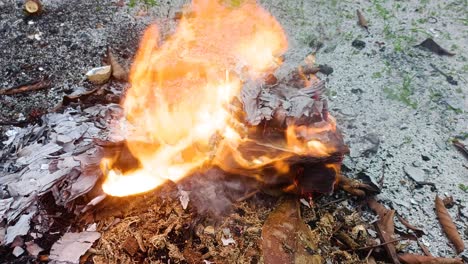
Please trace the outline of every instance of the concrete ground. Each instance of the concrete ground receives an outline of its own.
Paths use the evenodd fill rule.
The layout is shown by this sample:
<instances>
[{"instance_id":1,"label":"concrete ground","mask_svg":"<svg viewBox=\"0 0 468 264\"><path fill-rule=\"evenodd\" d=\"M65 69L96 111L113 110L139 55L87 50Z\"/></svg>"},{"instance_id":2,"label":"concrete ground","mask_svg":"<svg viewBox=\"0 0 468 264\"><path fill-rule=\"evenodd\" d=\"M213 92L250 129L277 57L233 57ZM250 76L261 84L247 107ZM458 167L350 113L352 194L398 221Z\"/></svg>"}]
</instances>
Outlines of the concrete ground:
<instances>
[{"instance_id":1,"label":"concrete ground","mask_svg":"<svg viewBox=\"0 0 468 264\"><path fill-rule=\"evenodd\" d=\"M424 228L427 233L422 239L434 255L453 256L453 252L437 221L433 208L435 196L451 195L457 203L450 211L464 240L468 245L468 161L450 144L454 137L468 144L468 63L467 59L468 5L466 0L438 1L417 0L401 1L367 0L355 1L320 0L308 1L269 0L260 2L281 22L289 38L290 48L280 75L295 67L309 54L321 46L316 55L317 63L330 65L335 70L330 76L319 76L327 81L330 108L352 151L345 161L348 176L363 172L377 181L384 175L384 187L379 198L413 224ZM123 6L116 5L116 1L82 0L70 2L59 0L43 0L45 11L40 17L26 18L21 8L23 0L0 0L0 89L6 88L47 76L53 81L53 87L49 90L20 95L0 97L0 121L23 119L36 109L46 111L58 103L64 94L93 87L84 78L85 71L100 65L107 46L112 46L126 65L130 64L143 29L153 21L158 20L164 32L172 29L176 22L171 18L185 1L125 1ZM429 37L456 55L442 56L414 47ZM369 23L369 33L357 25L356 9L360 9ZM432 64L457 81L458 85L451 85L441 73L433 69ZM360 49L351 45L354 40L364 41L365 46ZM416 181L431 182L434 186L416 184ZM0 140L8 127L0 127ZM412 244L410 248L418 249Z\"/></svg>"}]
</instances>

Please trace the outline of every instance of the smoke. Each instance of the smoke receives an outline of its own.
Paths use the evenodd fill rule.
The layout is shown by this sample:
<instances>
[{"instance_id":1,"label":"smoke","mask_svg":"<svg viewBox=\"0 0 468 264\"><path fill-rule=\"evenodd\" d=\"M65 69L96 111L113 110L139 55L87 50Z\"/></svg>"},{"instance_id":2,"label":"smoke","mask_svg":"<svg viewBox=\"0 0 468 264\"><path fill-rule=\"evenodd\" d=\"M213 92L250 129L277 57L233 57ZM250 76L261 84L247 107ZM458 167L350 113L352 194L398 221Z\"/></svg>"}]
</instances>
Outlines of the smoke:
<instances>
[{"instance_id":1,"label":"smoke","mask_svg":"<svg viewBox=\"0 0 468 264\"><path fill-rule=\"evenodd\" d=\"M197 172L178 183L179 190L183 190L189 192L190 204L201 214L209 214L215 216L220 216L229 214L232 209L232 204L242 197L258 188L258 183L249 177L232 175L229 175L225 172L217 168L210 168L203 171Z\"/></svg>"}]
</instances>

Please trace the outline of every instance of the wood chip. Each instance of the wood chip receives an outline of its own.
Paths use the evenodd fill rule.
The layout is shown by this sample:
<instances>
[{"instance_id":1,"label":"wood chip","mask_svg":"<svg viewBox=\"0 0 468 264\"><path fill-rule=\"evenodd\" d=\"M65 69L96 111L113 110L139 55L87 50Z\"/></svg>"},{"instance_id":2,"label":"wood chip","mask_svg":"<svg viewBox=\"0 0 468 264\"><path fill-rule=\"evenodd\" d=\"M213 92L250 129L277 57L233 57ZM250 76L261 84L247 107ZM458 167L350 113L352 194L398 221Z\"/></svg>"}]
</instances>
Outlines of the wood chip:
<instances>
[{"instance_id":1,"label":"wood chip","mask_svg":"<svg viewBox=\"0 0 468 264\"><path fill-rule=\"evenodd\" d=\"M125 241L122 246L122 249L126 252L131 256L133 256L138 252L139 248L138 242L133 236L129 236Z\"/></svg>"},{"instance_id":2,"label":"wood chip","mask_svg":"<svg viewBox=\"0 0 468 264\"><path fill-rule=\"evenodd\" d=\"M436 213L440 223L449 240L450 240L455 247L457 254L461 253L465 248L464 243L448 211L444 205L442 199L440 199L438 195L436 195L435 202Z\"/></svg>"}]
</instances>

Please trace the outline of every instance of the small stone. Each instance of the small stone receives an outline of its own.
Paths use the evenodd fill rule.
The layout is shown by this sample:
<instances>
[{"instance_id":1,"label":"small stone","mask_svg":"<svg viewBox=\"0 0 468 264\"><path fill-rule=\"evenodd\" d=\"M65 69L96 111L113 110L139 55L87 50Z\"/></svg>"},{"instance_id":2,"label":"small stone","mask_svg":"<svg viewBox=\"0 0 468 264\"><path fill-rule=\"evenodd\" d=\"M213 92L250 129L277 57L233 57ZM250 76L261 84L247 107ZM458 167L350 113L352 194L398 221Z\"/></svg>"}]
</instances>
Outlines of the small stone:
<instances>
[{"instance_id":1,"label":"small stone","mask_svg":"<svg viewBox=\"0 0 468 264\"><path fill-rule=\"evenodd\" d=\"M204 228L204 233L209 235L213 235L215 234L215 230L213 226L208 226Z\"/></svg>"},{"instance_id":2,"label":"small stone","mask_svg":"<svg viewBox=\"0 0 468 264\"><path fill-rule=\"evenodd\" d=\"M404 169L405 173L413 180L416 182L424 182L425 180L425 173L422 169L416 168L412 166L405 166Z\"/></svg>"},{"instance_id":3,"label":"small stone","mask_svg":"<svg viewBox=\"0 0 468 264\"><path fill-rule=\"evenodd\" d=\"M109 79L111 75L111 66L103 66L101 67L93 68L86 73L87 80L95 84L101 84L106 83Z\"/></svg>"},{"instance_id":4,"label":"small stone","mask_svg":"<svg viewBox=\"0 0 468 264\"><path fill-rule=\"evenodd\" d=\"M324 73L322 74L328 75L332 74L334 71L332 67L325 64L321 65L319 65L319 72Z\"/></svg>"},{"instance_id":5,"label":"small stone","mask_svg":"<svg viewBox=\"0 0 468 264\"><path fill-rule=\"evenodd\" d=\"M402 124L401 124L399 128L400 130L404 130L409 128L408 124L404 123Z\"/></svg>"},{"instance_id":6,"label":"small stone","mask_svg":"<svg viewBox=\"0 0 468 264\"><path fill-rule=\"evenodd\" d=\"M364 49L366 45L367 44L363 41L357 39L352 42L352 46L360 50Z\"/></svg>"},{"instance_id":7,"label":"small stone","mask_svg":"<svg viewBox=\"0 0 468 264\"><path fill-rule=\"evenodd\" d=\"M22 247L16 246L13 250L13 252L12 252L15 257L19 257L21 255L25 252L24 249L20 248Z\"/></svg>"}]
</instances>

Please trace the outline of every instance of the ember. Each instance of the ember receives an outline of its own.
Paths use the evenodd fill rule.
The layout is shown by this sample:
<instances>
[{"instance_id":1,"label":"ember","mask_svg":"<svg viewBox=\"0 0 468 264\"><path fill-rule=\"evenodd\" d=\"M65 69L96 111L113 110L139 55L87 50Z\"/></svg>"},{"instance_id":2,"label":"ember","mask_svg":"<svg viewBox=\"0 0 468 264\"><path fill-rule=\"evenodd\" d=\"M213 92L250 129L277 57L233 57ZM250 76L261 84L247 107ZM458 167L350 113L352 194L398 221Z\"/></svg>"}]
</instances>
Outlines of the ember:
<instances>
[{"instance_id":1,"label":"ember","mask_svg":"<svg viewBox=\"0 0 468 264\"><path fill-rule=\"evenodd\" d=\"M101 166L107 177L103 185L103 191L114 196L125 196L148 191L159 186L167 180L177 182L201 166L207 164L216 165L228 172L243 174L255 172L262 175L267 167L275 167L275 175L288 174L294 158L307 157L320 160L337 154L341 155L346 151L340 135L336 131L335 121L328 113L320 94L323 84L300 70L294 78L301 80L302 87L283 87L283 93L288 90L303 99L300 105L302 109L289 109L281 122L286 122L275 128L270 121L279 108L273 106L269 114L262 116L248 110L259 106L251 106L252 99L259 98L260 92L270 90L279 97L278 83L268 87L264 83L281 63L281 56L287 49L286 37L278 22L254 1L248 1L239 7L232 8L216 1L205 1L195 0L190 15L182 18L176 32L160 46L160 34L156 26L149 27L144 35L132 69L130 78L131 86L124 101L125 117L128 123L124 132L129 150L140 164L124 172L119 170L115 160L103 159ZM336 160L328 165L338 172L339 166ZM277 98L278 103L287 104L289 98ZM265 127L275 131L265 136ZM333 175L327 191L331 190L335 175Z\"/></svg>"}]
</instances>

